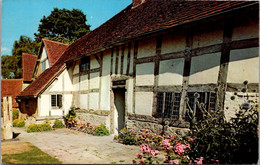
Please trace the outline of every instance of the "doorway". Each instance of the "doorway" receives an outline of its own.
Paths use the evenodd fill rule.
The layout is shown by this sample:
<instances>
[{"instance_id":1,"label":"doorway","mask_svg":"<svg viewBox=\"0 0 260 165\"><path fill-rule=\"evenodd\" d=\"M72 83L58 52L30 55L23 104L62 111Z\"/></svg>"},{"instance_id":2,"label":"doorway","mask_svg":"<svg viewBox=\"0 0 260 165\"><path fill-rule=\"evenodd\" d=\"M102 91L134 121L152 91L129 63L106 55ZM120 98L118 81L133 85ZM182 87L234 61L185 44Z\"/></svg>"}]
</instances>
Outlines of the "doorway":
<instances>
[{"instance_id":1,"label":"doorway","mask_svg":"<svg viewBox=\"0 0 260 165\"><path fill-rule=\"evenodd\" d=\"M115 127L119 130L120 130L125 127L125 88L115 88L113 89L114 97L114 102L117 116L116 114L115 118Z\"/></svg>"}]
</instances>

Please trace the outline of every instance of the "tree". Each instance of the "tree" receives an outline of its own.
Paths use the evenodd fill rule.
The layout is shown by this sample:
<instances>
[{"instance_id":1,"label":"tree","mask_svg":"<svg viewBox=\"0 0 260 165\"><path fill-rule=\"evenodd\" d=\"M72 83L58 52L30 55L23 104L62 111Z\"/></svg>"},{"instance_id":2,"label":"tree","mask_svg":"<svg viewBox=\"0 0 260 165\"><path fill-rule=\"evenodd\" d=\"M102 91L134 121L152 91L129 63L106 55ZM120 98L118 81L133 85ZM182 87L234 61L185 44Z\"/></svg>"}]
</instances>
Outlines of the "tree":
<instances>
[{"instance_id":1,"label":"tree","mask_svg":"<svg viewBox=\"0 0 260 165\"><path fill-rule=\"evenodd\" d=\"M20 36L19 40L17 42L17 39L14 43L12 51L12 56L2 56L2 66L1 64L2 74L3 78L21 78L22 76L22 53L37 54L38 54L39 44L31 39L30 37L24 36Z\"/></svg>"},{"instance_id":2,"label":"tree","mask_svg":"<svg viewBox=\"0 0 260 165\"><path fill-rule=\"evenodd\" d=\"M48 17L42 17L44 18L39 21L41 22L39 25L38 29L38 33L34 33L36 42L40 42L42 38L47 38L51 40L59 41L71 44L73 42L90 31L90 25L87 25L86 22L87 21L86 16L81 10L77 9L70 10L66 9L62 9L54 8L54 9Z\"/></svg>"}]
</instances>

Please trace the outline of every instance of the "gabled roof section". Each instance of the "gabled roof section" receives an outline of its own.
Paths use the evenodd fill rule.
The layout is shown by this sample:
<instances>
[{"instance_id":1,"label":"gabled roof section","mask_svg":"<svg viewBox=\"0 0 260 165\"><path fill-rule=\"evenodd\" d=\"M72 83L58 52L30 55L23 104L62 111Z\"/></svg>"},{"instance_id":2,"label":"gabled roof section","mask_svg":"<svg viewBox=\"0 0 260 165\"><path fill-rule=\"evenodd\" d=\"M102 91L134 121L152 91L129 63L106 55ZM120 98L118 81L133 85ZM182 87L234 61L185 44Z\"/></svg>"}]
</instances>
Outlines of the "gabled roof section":
<instances>
[{"instance_id":1,"label":"gabled roof section","mask_svg":"<svg viewBox=\"0 0 260 165\"><path fill-rule=\"evenodd\" d=\"M22 88L23 79L2 79L1 82L1 98L2 100L4 96L12 96L12 103L13 107L18 107L18 103L16 103L15 98L20 92L21 92Z\"/></svg>"},{"instance_id":2,"label":"gabled roof section","mask_svg":"<svg viewBox=\"0 0 260 165\"><path fill-rule=\"evenodd\" d=\"M23 77L24 81L31 81L32 79L32 75L33 71L37 58L37 56L35 55L30 54L26 53L22 53L22 63Z\"/></svg>"},{"instance_id":3,"label":"gabled roof section","mask_svg":"<svg viewBox=\"0 0 260 165\"><path fill-rule=\"evenodd\" d=\"M65 66L65 62L82 55L86 55L109 47L114 44L132 39L138 37L175 27L184 24L220 14L227 11L231 11L242 6L250 5L250 4L258 2L234 1L185 1L165 0L161 1L147 0L144 3L134 8L130 5L102 25L79 39L68 47L66 50L56 63L50 68L45 71L36 79L23 91L19 95L20 97L27 96L38 96L52 81L62 70Z\"/></svg>"},{"instance_id":4,"label":"gabled roof section","mask_svg":"<svg viewBox=\"0 0 260 165\"><path fill-rule=\"evenodd\" d=\"M235 1L195 1L159 0L146 0L144 3L134 8L130 5L105 23L96 29L81 38L75 42L66 50L65 54L69 54L72 58L71 59L75 58L74 56L80 55L89 54L93 52L99 51L116 43L119 43L131 39L160 31L168 29L173 28L180 25L189 23L222 13L226 11L230 11L236 8L247 5L251 3L256 3L258 2Z\"/></svg>"},{"instance_id":5,"label":"gabled roof section","mask_svg":"<svg viewBox=\"0 0 260 165\"><path fill-rule=\"evenodd\" d=\"M53 66L65 51L68 47L70 45L66 44L60 42L54 41L43 39L43 42L45 46L47 53L50 64L50 66Z\"/></svg>"}]
</instances>

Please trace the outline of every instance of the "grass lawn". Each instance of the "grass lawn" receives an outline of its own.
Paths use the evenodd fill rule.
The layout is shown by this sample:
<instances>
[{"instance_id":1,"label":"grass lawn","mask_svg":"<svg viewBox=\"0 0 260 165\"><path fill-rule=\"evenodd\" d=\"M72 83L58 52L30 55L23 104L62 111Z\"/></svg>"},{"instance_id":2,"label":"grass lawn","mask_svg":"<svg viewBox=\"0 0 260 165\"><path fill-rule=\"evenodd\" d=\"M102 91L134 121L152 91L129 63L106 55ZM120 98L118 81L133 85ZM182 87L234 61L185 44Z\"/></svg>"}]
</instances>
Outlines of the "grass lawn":
<instances>
[{"instance_id":1,"label":"grass lawn","mask_svg":"<svg viewBox=\"0 0 260 165\"><path fill-rule=\"evenodd\" d=\"M1 144L2 159L2 163L11 164L62 164L62 162L61 162L55 158L52 157L46 153L45 153L38 148L34 146L30 143L14 143L12 144ZM14 148L15 146L15 150Z\"/></svg>"}]
</instances>

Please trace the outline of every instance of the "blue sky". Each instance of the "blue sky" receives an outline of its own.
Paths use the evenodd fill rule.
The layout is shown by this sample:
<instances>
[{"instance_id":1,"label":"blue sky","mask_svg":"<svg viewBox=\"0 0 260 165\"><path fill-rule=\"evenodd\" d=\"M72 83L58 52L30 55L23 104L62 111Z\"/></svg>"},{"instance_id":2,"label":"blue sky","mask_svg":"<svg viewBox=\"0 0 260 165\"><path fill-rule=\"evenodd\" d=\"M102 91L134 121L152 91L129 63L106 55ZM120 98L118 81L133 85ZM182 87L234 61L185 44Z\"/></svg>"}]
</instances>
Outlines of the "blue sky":
<instances>
[{"instance_id":1,"label":"blue sky","mask_svg":"<svg viewBox=\"0 0 260 165\"><path fill-rule=\"evenodd\" d=\"M131 4L132 0L2 0L1 37L1 41L2 55L11 55L11 51L15 40L19 40L20 35L25 35L34 39L34 33L36 33L38 29L39 24L44 15L49 16L54 7L56 7L60 9L64 8L72 10L73 8L82 10L87 17L87 24L91 24L91 30L96 28L108 20L126 7Z\"/></svg>"}]
</instances>

